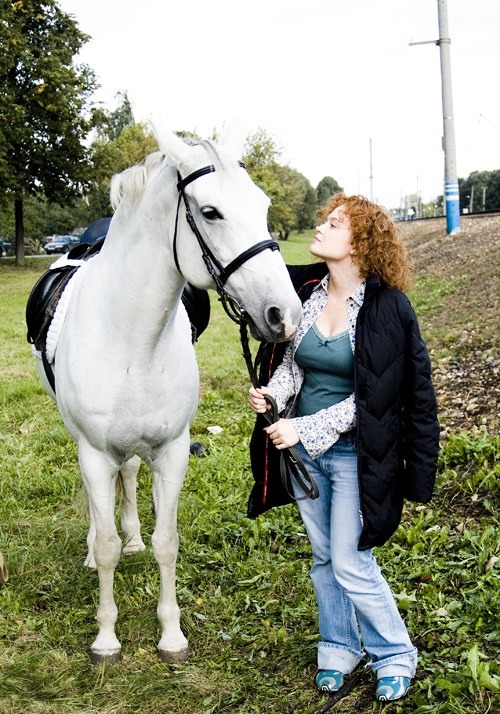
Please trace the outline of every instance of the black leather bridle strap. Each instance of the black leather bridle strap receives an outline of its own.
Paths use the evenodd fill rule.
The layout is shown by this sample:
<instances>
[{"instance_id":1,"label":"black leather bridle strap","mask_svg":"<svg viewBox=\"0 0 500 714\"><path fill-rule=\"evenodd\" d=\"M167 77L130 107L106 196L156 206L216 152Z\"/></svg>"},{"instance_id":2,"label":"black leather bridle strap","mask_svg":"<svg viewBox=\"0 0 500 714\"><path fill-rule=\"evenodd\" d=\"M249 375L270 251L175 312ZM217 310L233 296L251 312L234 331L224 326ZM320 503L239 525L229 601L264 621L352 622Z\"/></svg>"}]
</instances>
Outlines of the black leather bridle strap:
<instances>
[{"instance_id":1,"label":"black leather bridle strap","mask_svg":"<svg viewBox=\"0 0 500 714\"><path fill-rule=\"evenodd\" d=\"M216 172L216 167L213 165L207 165L207 166L197 170L189 175L183 179L179 175L179 179L177 185L178 190L181 191L188 185L195 180L210 173ZM243 168L246 169L245 163L238 161L238 165Z\"/></svg>"},{"instance_id":2,"label":"black leather bridle strap","mask_svg":"<svg viewBox=\"0 0 500 714\"><path fill-rule=\"evenodd\" d=\"M309 498L313 500L319 497L319 490L315 480L309 473L305 465L296 450L292 446L279 450L279 459L280 475L283 487L290 498L299 501ZM243 318L240 322L240 338L244 357L252 384L256 389L260 386L257 377L257 369L253 362L249 346L248 334L246 322ZM265 420L270 424L276 423L280 418L277 404L274 398L269 395L263 395L270 406L269 410L262 414ZM294 494L291 482L292 475L304 495L298 497Z\"/></svg>"},{"instance_id":3,"label":"black leather bridle strap","mask_svg":"<svg viewBox=\"0 0 500 714\"><path fill-rule=\"evenodd\" d=\"M221 298L225 309L231 319L235 319L235 315L241 314L241 309L233 298L229 296L225 290L224 286L231 274L244 264L248 260L264 250L280 250L277 242L269 238L251 246L232 261L224 268L209 247L198 229L191 210L188 198L185 192L185 187L197 179L216 171L216 166L209 165L195 171L182 179L179 173L177 185L179 193L176 216L173 245L174 260L177 268L181 273L177 252L177 240L179 213L181 201L184 201L186 219L196 237L201 250L202 256L208 271L215 283L217 292ZM245 169L245 163L238 162L239 166ZM227 305L231 305L228 311Z\"/></svg>"},{"instance_id":4,"label":"black leather bridle strap","mask_svg":"<svg viewBox=\"0 0 500 714\"><path fill-rule=\"evenodd\" d=\"M196 224L186 195L183 188L181 188L180 195L184 202L185 208L186 219L197 239L201 250L203 259L210 274L214 280L218 290L219 288L219 283L218 276L224 269L203 238ZM178 261L176 258L176 262L178 265ZM217 274L215 269L219 272Z\"/></svg>"},{"instance_id":5,"label":"black leather bridle strap","mask_svg":"<svg viewBox=\"0 0 500 714\"><path fill-rule=\"evenodd\" d=\"M177 269L179 273L181 273L180 266L178 261L177 248L177 242L178 224L180 205L182 198L182 194L183 193L179 192L176 213L175 226L174 230L173 251L173 255L175 264Z\"/></svg>"},{"instance_id":6,"label":"black leather bridle strap","mask_svg":"<svg viewBox=\"0 0 500 714\"><path fill-rule=\"evenodd\" d=\"M248 343L247 316L237 300L230 296L224 286L229 277L233 273L247 261L264 250L280 250L277 242L268 238L250 247L234 259L224 268L207 245L196 224L184 188L195 180L216 171L215 165L208 165L182 179L179 173L177 186L179 193L176 216L173 244L174 261L179 272L181 272L178 260L177 249L178 220L181 201L184 202L187 221L198 241L206 267L215 284L217 292L227 315L240 326L240 335L245 361L254 388L259 386ZM300 500L308 498L314 499L318 497L319 491L314 478L310 475L295 449L291 447L280 450L280 472L283 485L291 499ZM276 401L267 395L266 399L272 408L263 415L270 425L280 419ZM292 475L305 495L298 497L294 495L291 483ZM241 167L246 168L242 162L238 162Z\"/></svg>"},{"instance_id":7,"label":"black leather bridle strap","mask_svg":"<svg viewBox=\"0 0 500 714\"><path fill-rule=\"evenodd\" d=\"M266 239L252 246L239 255L224 268L219 275L219 279L223 285L225 284L230 275L248 260L264 250L269 249L272 251L277 250L279 251L279 247L276 241L270 239Z\"/></svg>"}]
</instances>

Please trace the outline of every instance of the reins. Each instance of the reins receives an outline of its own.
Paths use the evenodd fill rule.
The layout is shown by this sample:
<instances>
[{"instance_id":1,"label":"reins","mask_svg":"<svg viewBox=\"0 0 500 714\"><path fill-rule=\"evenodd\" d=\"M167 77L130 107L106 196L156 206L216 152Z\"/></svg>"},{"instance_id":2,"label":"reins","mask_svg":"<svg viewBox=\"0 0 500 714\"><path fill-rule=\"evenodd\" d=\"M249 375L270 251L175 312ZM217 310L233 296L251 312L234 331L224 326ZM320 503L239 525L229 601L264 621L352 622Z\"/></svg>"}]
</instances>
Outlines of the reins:
<instances>
[{"instance_id":1,"label":"reins","mask_svg":"<svg viewBox=\"0 0 500 714\"><path fill-rule=\"evenodd\" d=\"M271 239L263 240L247 249L230 262L227 266L223 267L210 249L196 225L184 188L196 179L216 171L215 165L208 165L192 173L182 180L179 173L177 186L179 193L174 231L173 250L175 265L181 274L177 251L177 243L178 223L181 201L184 201L186 219L198 241L206 267L215 284L217 293L226 313L240 328L240 337L244 358L252 385L256 388L260 387L256 367L253 361L249 345L248 330L248 319L246 313L237 300L228 294L225 284L229 277L248 260L264 250L280 250L277 242ZM279 451L280 457L280 473L283 486L290 497L295 500L314 499L318 497L319 491L316 482L308 472L301 458L292 446ZM271 408L262 415L269 424L277 422L280 418L276 401L268 395L264 395ZM305 495L296 497L293 492L291 481L292 475ZM246 168L242 162L238 162L241 167Z\"/></svg>"},{"instance_id":2,"label":"reins","mask_svg":"<svg viewBox=\"0 0 500 714\"><path fill-rule=\"evenodd\" d=\"M283 487L291 498L297 501L309 498L313 500L319 497L319 489L314 479L309 473L297 451L292 446L279 450L280 475ZM260 385L257 376L256 366L253 361L249 345L247 322L244 316L239 323L240 329L240 338L243 354L252 385L257 389ZM263 414L264 419L270 424L276 423L280 418L277 404L274 398L269 395L263 395L267 403L272 407ZM291 481L292 475L304 495L297 497L293 492Z\"/></svg>"}]
</instances>

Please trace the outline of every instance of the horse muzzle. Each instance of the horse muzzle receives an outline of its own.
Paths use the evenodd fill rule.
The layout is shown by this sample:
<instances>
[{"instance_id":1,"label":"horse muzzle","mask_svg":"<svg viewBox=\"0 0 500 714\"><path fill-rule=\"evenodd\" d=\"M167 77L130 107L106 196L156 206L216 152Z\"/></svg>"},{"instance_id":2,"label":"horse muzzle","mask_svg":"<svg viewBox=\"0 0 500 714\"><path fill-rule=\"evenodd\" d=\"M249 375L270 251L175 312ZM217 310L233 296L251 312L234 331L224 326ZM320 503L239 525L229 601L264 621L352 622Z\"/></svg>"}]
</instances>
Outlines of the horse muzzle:
<instances>
[{"instance_id":1,"label":"horse muzzle","mask_svg":"<svg viewBox=\"0 0 500 714\"><path fill-rule=\"evenodd\" d=\"M290 340L294 335L300 322L300 317L301 313L296 314L289 309L283 310L275 305L265 308L262 320L257 321L247 315L247 320L251 334L256 340L268 342L281 342Z\"/></svg>"}]
</instances>

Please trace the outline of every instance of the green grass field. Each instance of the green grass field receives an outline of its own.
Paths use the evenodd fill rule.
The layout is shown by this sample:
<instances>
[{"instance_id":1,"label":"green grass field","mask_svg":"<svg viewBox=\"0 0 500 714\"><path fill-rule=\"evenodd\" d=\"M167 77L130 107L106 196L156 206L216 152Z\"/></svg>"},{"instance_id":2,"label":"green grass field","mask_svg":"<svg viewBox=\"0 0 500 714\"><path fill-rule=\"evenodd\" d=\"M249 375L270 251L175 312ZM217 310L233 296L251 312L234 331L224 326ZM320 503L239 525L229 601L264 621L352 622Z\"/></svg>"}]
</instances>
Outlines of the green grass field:
<instances>
[{"instance_id":1,"label":"green grass field","mask_svg":"<svg viewBox=\"0 0 500 714\"><path fill-rule=\"evenodd\" d=\"M149 545L153 526L150 473L142 466L139 481L139 507L147 551L122 560L117 568L115 594L119 610L118 633L124 650L121 665L92 667L87 650L96 633L97 575L83 568L87 522L81 504L76 448L65 430L55 406L40 387L26 336L24 309L30 289L50 259L28 260L26 269L15 269L11 260L0 260L0 435L0 546L9 567L10 579L0 586L0 714L207 714L211 713L312 714L324 702L313 686L317 634L316 609L309 577L310 551L296 508L290 505L253 521L246 518L246 503L252 482L247 449L254 419L246 405L248 381L236 327L223 313L215 296L212 300L212 321L196 346L202 382L202 397L191 435L210 449L208 458L192 458L179 505L178 595L182 626L193 651L187 664L160 665L155 651L159 635L156 613L159 574ZM373 703L374 683L368 671L354 692L334 708L334 712L355 713L383 711L410 714L486 714L500 708L499 624L500 520L500 439L492 434L452 434L442 446L437 494L429 506L407 505L403 524L387 546L376 551L420 652L419 674L409 696L399 704L384 706ZM294 236L280 247L288 263L308 262L308 236ZM418 289L413 292L425 334L425 318L435 307L436 290ZM441 290L442 301L453 295L453 286ZM223 428L217 436L206 431L213 424Z\"/></svg>"}]
</instances>

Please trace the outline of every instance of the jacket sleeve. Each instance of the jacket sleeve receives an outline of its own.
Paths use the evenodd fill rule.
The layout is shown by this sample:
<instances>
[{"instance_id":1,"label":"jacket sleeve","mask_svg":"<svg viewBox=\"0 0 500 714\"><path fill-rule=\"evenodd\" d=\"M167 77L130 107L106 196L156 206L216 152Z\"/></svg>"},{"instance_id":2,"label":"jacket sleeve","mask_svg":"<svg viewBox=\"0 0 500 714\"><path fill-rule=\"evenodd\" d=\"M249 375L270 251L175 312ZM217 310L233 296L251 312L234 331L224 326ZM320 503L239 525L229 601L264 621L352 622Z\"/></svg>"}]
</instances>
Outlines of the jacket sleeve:
<instances>
[{"instance_id":1,"label":"jacket sleeve","mask_svg":"<svg viewBox=\"0 0 500 714\"><path fill-rule=\"evenodd\" d=\"M432 496L437 469L440 427L437 417L437 402L431 378L431 365L428 352L420 333L417 318L409 302L405 328L406 346L405 381L403 412L403 429L404 439L403 444L405 464L405 481L403 487L403 496L411 501L428 502Z\"/></svg>"},{"instance_id":2,"label":"jacket sleeve","mask_svg":"<svg viewBox=\"0 0 500 714\"><path fill-rule=\"evenodd\" d=\"M316 458L320 456L338 440L340 434L350 430L356 426L356 411L354 393L342 401L326 409L321 410L311 415L300 417L296 417L291 420L303 446L312 458Z\"/></svg>"},{"instance_id":3,"label":"jacket sleeve","mask_svg":"<svg viewBox=\"0 0 500 714\"><path fill-rule=\"evenodd\" d=\"M293 341L291 341L286 348L282 361L276 369L267 386L271 391L275 398L280 413L283 412L290 399L295 395L295 384L293 376Z\"/></svg>"}]
</instances>

